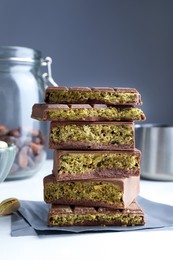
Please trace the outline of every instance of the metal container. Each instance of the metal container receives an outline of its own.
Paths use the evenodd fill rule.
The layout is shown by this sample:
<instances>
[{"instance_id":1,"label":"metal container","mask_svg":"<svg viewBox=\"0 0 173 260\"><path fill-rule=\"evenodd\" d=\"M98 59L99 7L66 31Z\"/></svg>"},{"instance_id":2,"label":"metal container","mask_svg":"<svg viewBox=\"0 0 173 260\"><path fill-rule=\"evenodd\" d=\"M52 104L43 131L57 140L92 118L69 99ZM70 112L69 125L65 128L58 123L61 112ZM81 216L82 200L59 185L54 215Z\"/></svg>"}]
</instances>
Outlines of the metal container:
<instances>
[{"instance_id":1,"label":"metal container","mask_svg":"<svg viewBox=\"0 0 173 260\"><path fill-rule=\"evenodd\" d=\"M140 125L135 125L135 136L136 148L142 151L141 172L141 177L153 180L173 181L173 126L166 125L150 124L144 124Z\"/></svg>"}]
</instances>

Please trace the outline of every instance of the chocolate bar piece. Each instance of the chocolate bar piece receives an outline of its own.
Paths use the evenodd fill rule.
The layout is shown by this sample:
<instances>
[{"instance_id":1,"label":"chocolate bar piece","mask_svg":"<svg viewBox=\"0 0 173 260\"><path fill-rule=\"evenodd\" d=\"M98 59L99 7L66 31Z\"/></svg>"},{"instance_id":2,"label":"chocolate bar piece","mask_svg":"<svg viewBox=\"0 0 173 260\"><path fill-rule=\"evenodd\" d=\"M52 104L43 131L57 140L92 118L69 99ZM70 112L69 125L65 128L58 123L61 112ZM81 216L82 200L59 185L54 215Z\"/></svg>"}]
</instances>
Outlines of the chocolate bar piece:
<instances>
[{"instance_id":1,"label":"chocolate bar piece","mask_svg":"<svg viewBox=\"0 0 173 260\"><path fill-rule=\"evenodd\" d=\"M141 152L136 149L132 151L126 150L128 151L82 151L60 150L54 150L54 158L53 173L56 179L63 180L87 179L105 178L110 178L134 176L140 176L140 168Z\"/></svg>"},{"instance_id":2,"label":"chocolate bar piece","mask_svg":"<svg viewBox=\"0 0 173 260\"><path fill-rule=\"evenodd\" d=\"M88 123L82 122L51 122L49 140L49 148L54 149L88 149L119 150L134 150L134 126L133 122L86 122Z\"/></svg>"},{"instance_id":3,"label":"chocolate bar piece","mask_svg":"<svg viewBox=\"0 0 173 260\"><path fill-rule=\"evenodd\" d=\"M63 103L67 104L74 103L72 104L79 103L87 103L91 104L96 103L100 103L118 105L142 105L141 96L137 90L133 88L108 88L110 87L104 88L99 88L77 87L70 87L72 88L65 87L61 86L63 87L49 87L46 89L45 96L45 102L48 103Z\"/></svg>"},{"instance_id":4,"label":"chocolate bar piece","mask_svg":"<svg viewBox=\"0 0 173 260\"><path fill-rule=\"evenodd\" d=\"M83 178L81 179L106 177L110 178L117 177L127 177L131 175L140 175L140 166L141 154L139 150L135 149L134 151L92 151L82 151L60 150L54 150L54 161L53 172L57 179L69 179L73 180Z\"/></svg>"},{"instance_id":5,"label":"chocolate bar piece","mask_svg":"<svg viewBox=\"0 0 173 260\"><path fill-rule=\"evenodd\" d=\"M144 212L134 200L126 209L111 209L99 207L81 207L77 206L59 205L52 205L52 206L49 212L48 219L48 225L51 226L97 226L101 225L110 226L136 226L145 224Z\"/></svg>"},{"instance_id":6,"label":"chocolate bar piece","mask_svg":"<svg viewBox=\"0 0 173 260\"><path fill-rule=\"evenodd\" d=\"M44 178L44 199L46 203L68 205L84 206L103 207L113 208L116 209L127 208L132 202L139 193L140 176L131 176L127 178L107 178L81 180L65 181L57 180L53 175L49 175Z\"/></svg>"},{"instance_id":7,"label":"chocolate bar piece","mask_svg":"<svg viewBox=\"0 0 173 260\"><path fill-rule=\"evenodd\" d=\"M108 106L105 104L95 104L91 105L87 104L51 104L39 103L33 105L31 117L38 120L43 121L125 121L144 120L146 119L144 114L142 110L138 108L131 106Z\"/></svg>"}]
</instances>

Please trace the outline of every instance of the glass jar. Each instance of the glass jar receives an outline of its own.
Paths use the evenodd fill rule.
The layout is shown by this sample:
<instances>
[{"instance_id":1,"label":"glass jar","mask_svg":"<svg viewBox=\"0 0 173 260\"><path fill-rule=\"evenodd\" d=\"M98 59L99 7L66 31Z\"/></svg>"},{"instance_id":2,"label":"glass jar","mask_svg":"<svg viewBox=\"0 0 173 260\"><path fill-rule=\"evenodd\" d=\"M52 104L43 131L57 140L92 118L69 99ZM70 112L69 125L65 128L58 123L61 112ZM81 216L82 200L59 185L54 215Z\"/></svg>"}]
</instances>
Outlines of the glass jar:
<instances>
[{"instance_id":1,"label":"glass jar","mask_svg":"<svg viewBox=\"0 0 173 260\"><path fill-rule=\"evenodd\" d=\"M9 143L15 143L17 146L17 151L14 163L8 176L7 179L12 179L30 177L38 171L46 157L45 142L46 130L47 126L46 123L31 119L31 113L33 104L36 103L43 102L44 97L45 85L41 72L42 59L40 51L24 47L6 46L0 46L0 140L3 140Z\"/></svg>"}]
</instances>

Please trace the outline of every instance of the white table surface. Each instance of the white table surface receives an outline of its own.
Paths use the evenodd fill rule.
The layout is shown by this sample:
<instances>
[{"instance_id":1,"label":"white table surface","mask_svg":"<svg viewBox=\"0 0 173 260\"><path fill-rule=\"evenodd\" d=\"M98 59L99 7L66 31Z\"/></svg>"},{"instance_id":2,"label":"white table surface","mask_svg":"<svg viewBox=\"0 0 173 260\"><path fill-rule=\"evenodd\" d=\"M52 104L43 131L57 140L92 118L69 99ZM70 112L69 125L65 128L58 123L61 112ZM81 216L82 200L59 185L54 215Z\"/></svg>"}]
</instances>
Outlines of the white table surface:
<instances>
[{"instance_id":1,"label":"white table surface","mask_svg":"<svg viewBox=\"0 0 173 260\"><path fill-rule=\"evenodd\" d=\"M51 235L47 236L37 236L11 237L10 232L11 219L9 215L5 217L0 217L0 260L9 260L13 259L20 260L45 259L50 260L59 259L64 260L68 259L72 260L99 259L141 259L173 259L173 231L165 231L161 230L157 231L152 230L148 231L112 232L100 233L76 234ZM51 173L53 163L51 160L47 160L42 167L42 168L35 176L22 180L6 181L0 184L0 201L10 197L15 197L19 199L41 201L43 200L43 177ZM173 206L173 182L145 181L141 179L141 190L140 195L148 199L158 202L168 204Z\"/></svg>"}]
</instances>

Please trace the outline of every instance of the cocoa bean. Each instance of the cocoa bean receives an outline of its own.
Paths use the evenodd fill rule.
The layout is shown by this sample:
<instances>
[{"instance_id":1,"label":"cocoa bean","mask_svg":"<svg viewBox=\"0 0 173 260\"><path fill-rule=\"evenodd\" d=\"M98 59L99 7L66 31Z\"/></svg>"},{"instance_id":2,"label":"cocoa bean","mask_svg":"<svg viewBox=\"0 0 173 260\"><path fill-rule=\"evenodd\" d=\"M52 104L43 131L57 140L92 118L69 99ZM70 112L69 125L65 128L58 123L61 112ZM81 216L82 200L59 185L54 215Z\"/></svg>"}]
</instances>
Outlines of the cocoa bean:
<instances>
[{"instance_id":1,"label":"cocoa bean","mask_svg":"<svg viewBox=\"0 0 173 260\"><path fill-rule=\"evenodd\" d=\"M9 131L8 135L11 136L16 137L20 137L21 135L20 131L21 133L20 128L16 128L18 129L13 129Z\"/></svg>"},{"instance_id":2,"label":"cocoa bean","mask_svg":"<svg viewBox=\"0 0 173 260\"><path fill-rule=\"evenodd\" d=\"M40 145L37 144L32 142L30 145L32 149L34 155L38 155L38 154L40 150Z\"/></svg>"},{"instance_id":3,"label":"cocoa bean","mask_svg":"<svg viewBox=\"0 0 173 260\"><path fill-rule=\"evenodd\" d=\"M0 125L0 136L3 136L8 134L9 130L6 126L2 125Z\"/></svg>"},{"instance_id":4,"label":"cocoa bean","mask_svg":"<svg viewBox=\"0 0 173 260\"><path fill-rule=\"evenodd\" d=\"M31 168L33 169L45 156L45 152L44 148L45 142L45 138L42 132L41 131L34 128L32 130L27 127L23 127L22 130L20 127L11 129L3 125L0 125L0 140L9 143L13 143L17 146L17 150L15 160L12 166L10 173L10 177L15 176L13 177L20 175L20 171L23 170L27 172L28 170L28 173Z\"/></svg>"},{"instance_id":5,"label":"cocoa bean","mask_svg":"<svg viewBox=\"0 0 173 260\"><path fill-rule=\"evenodd\" d=\"M42 144L42 141L40 137L34 137L33 139L33 143L38 144L38 145Z\"/></svg>"},{"instance_id":6,"label":"cocoa bean","mask_svg":"<svg viewBox=\"0 0 173 260\"><path fill-rule=\"evenodd\" d=\"M28 150L26 146L24 146L20 151L18 157L18 162L20 167L24 169L25 168L27 167L28 163L28 157L27 150Z\"/></svg>"}]
</instances>

